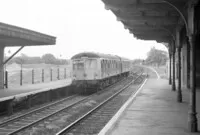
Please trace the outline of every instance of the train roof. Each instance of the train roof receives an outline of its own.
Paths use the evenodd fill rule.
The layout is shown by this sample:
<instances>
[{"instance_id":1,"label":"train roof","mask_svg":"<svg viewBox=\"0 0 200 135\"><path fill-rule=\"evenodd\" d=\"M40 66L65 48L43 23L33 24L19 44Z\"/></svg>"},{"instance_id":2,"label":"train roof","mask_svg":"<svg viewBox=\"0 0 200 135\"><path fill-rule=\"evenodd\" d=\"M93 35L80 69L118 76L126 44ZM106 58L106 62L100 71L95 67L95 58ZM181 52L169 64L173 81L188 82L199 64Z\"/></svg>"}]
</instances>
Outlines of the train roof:
<instances>
[{"instance_id":1,"label":"train roof","mask_svg":"<svg viewBox=\"0 0 200 135\"><path fill-rule=\"evenodd\" d=\"M71 59L79 59L83 57L94 58L98 58L113 59L118 59L118 61L121 57L115 55L105 54L100 53L88 52L84 52L77 54L72 57Z\"/></svg>"}]
</instances>

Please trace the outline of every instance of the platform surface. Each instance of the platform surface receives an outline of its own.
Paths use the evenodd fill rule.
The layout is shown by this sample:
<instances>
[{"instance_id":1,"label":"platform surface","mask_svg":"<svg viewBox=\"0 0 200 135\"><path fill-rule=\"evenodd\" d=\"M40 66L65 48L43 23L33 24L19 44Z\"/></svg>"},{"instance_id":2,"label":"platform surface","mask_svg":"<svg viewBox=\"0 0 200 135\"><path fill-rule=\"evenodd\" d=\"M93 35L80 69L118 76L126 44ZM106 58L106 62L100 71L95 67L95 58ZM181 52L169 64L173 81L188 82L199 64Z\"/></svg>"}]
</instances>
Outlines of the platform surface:
<instances>
[{"instance_id":1,"label":"platform surface","mask_svg":"<svg viewBox=\"0 0 200 135\"><path fill-rule=\"evenodd\" d=\"M183 103L178 103L176 99L177 95L176 90L175 92L171 91L171 85L168 85L168 80L156 77L156 75L151 75L154 77L149 78L146 83L136 97L123 112L117 119L117 121L113 123L110 127L107 127L107 132L103 131L108 135L187 135L200 134L200 132L196 133L190 133L188 130L188 119L189 97L189 90L183 88ZM199 121L200 119L199 115L200 109L200 90L197 90L197 117ZM197 128L200 129L200 126Z\"/></svg>"},{"instance_id":2,"label":"platform surface","mask_svg":"<svg viewBox=\"0 0 200 135\"><path fill-rule=\"evenodd\" d=\"M61 87L67 86L71 84L71 79L64 79L66 80L61 80L55 81L44 83L32 84L21 86L15 88L1 89L0 90L0 98L9 97L7 96L12 96L24 93L26 93L34 91L39 91L43 89L55 89Z\"/></svg>"}]
</instances>

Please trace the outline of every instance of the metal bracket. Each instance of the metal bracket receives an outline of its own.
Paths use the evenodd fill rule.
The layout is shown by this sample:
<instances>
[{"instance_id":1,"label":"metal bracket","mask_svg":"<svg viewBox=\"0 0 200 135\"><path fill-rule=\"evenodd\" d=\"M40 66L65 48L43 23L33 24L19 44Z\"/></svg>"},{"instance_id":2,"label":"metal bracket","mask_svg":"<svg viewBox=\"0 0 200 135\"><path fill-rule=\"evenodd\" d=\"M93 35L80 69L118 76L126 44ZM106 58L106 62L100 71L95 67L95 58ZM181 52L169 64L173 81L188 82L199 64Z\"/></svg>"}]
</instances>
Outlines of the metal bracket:
<instances>
[{"instance_id":1,"label":"metal bracket","mask_svg":"<svg viewBox=\"0 0 200 135\"><path fill-rule=\"evenodd\" d=\"M188 26L186 12L185 14L183 8L178 5L172 0L163 0L163 2L169 5L175 9L180 15L180 16L183 20L186 27L186 31L188 32Z\"/></svg>"},{"instance_id":2,"label":"metal bracket","mask_svg":"<svg viewBox=\"0 0 200 135\"><path fill-rule=\"evenodd\" d=\"M3 62L3 66L5 64L15 56L18 52L24 48L24 46L21 46L16 52L11 55L8 59Z\"/></svg>"}]
</instances>

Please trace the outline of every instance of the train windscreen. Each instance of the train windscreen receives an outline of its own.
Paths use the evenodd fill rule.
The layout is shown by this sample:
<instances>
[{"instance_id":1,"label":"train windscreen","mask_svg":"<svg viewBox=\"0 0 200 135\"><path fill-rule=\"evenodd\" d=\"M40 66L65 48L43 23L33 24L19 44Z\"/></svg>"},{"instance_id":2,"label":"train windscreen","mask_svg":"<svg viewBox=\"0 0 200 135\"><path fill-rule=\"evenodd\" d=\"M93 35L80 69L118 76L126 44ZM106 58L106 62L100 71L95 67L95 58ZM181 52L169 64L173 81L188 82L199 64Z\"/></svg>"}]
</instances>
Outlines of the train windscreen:
<instances>
[{"instance_id":1,"label":"train windscreen","mask_svg":"<svg viewBox=\"0 0 200 135\"><path fill-rule=\"evenodd\" d=\"M83 61L74 61L73 64L73 70L84 70L84 65Z\"/></svg>"}]
</instances>

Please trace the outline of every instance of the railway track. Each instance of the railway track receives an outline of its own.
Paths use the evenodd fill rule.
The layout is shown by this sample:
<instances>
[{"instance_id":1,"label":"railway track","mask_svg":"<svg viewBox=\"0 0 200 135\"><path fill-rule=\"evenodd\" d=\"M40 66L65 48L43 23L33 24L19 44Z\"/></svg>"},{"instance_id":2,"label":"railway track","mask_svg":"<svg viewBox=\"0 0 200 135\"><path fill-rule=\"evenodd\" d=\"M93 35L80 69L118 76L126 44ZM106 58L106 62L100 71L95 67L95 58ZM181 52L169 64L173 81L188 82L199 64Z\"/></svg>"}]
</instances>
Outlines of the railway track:
<instances>
[{"instance_id":1,"label":"railway track","mask_svg":"<svg viewBox=\"0 0 200 135\"><path fill-rule=\"evenodd\" d=\"M132 90L126 90L129 86L139 78L142 76L139 76L127 85L122 88L111 96L106 99L97 106L92 109L83 115L73 122L57 133L55 134L58 135L74 135L79 134L83 135L90 134L98 134L100 131L104 126L112 117L116 112L123 104L133 92ZM137 91L135 87L135 92Z\"/></svg>"},{"instance_id":2,"label":"railway track","mask_svg":"<svg viewBox=\"0 0 200 135\"><path fill-rule=\"evenodd\" d=\"M0 124L0 135L4 135L23 134L27 134L26 132L22 132L28 130L26 129L31 129L33 126L38 125L40 126L39 123L51 121L50 119L53 117L57 117L57 118L61 116L66 116L66 114L71 114L75 115L69 118L71 120L66 120L70 123L66 124L68 125L76 120L74 119L80 118L80 115L77 114L77 117L76 115L76 111L75 111L78 105L78 108L82 107L79 105L88 99L89 101L94 95L98 96L101 93L103 93L103 91L100 91L98 95L98 93L85 97L86 96L81 96L75 95L61 100L47 105L31 111L24 114L7 120L1 123ZM93 109L93 106L89 106L88 108L86 106L82 112L88 112L88 109L91 110L92 107ZM114 85L107 88L108 89L112 87L114 87ZM61 128L64 128L62 125ZM107 97L107 94L103 94L106 95ZM123 80L122 83L123 85Z\"/></svg>"},{"instance_id":3,"label":"railway track","mask_svg":"<svg viewBox=\"0 0 200 135\"><path fill-rule=\"evenodd\" d=\"M36 109L21 115L7 120L1 123L0 124L0 135L11 135L21 131L22 130L31 126L47 118L68 108L86 99L87 97L80 96L76 95L74 95L58 101L47 105Z\"/></svg>"}]
</instances>

